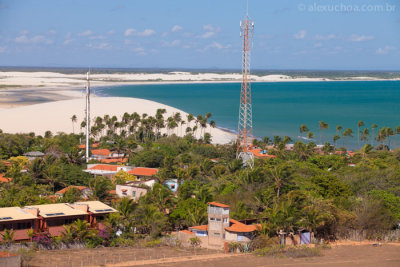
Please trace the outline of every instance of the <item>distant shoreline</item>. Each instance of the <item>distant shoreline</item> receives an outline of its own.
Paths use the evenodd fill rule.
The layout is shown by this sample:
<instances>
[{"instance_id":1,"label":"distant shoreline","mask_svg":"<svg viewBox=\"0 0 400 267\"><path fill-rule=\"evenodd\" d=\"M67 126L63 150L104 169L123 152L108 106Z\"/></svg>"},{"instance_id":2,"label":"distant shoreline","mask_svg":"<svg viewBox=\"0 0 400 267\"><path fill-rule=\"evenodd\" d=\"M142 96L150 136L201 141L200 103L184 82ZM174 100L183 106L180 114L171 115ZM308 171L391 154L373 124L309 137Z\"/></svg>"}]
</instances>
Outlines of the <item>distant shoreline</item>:
<instances>
[{"instance_id":1,"label":"distant shoreline","mask_svg":"<svg viewBox=\"0 0 400 267\"><path fill-rule=\"evenodd\" d=\"M0 71L0 108L11 108L40 103L80 98L85 90L86 82L84 74L66 74L54 72L32 72ZM193 84L202 84L241 83L241 73L201 73L179 72L170 72L168 73L116 73L92 74L90 83L93 90L112 87L142 85ZM358 82L381 81L399 81L400 78L390 79L381 79L373 77L350 77L339 79L317 78L294 78L286 75L278 74L261 76L252 75L253 83L306 82Z\"/></svg>"}]
</instances>

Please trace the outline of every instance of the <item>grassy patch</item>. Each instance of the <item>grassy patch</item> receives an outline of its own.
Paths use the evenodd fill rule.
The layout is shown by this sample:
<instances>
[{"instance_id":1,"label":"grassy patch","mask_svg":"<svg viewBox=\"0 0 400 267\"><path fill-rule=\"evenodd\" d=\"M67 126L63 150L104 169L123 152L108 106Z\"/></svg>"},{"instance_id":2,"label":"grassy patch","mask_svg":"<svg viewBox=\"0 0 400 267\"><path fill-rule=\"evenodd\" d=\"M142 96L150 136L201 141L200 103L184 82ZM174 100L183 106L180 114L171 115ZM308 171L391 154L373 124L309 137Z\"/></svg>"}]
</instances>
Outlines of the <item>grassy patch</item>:
<instances>
[{"instance_id":1,"label":"grassy patch","mask_svg":"<svg viewBox=\"0 0 400 267\"><path fill-rule=\"evenodd\" d=\"M14 85L0 84L0 89L11 88L18 88L23 86L20 85Z\"/></svg>"},{"instance_id":2,"label":"grassy patch","mask_svg":"<svg viewBox=\"0 0 400 267\"><path fill-rule=\"evenodd\" d=\"M298 247L288 247L282 246L278 245L280 246L273 246L255 250L254 254L258 256L269 256L281 258L283 257L292 258L312 257L321 256L322 254L322 248L320 247L312 247L314 248L302 246Z\"/></svg>"}]
</instances>

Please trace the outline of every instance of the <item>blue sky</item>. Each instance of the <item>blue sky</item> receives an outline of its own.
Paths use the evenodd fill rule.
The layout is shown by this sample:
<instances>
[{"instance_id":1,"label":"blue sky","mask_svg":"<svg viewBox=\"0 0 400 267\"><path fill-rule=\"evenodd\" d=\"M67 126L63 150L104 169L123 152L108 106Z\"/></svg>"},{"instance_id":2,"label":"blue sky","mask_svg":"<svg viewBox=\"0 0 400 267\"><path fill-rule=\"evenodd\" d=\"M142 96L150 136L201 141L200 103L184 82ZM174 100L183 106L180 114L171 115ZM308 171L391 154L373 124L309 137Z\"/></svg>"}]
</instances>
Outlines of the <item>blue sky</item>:
<instances>
[{"instance_id":1,"label":"blue sky","mask_svg":"<svg viewBox=\"0 0 400 267\"><path fill-rule=\"evenodd\" d=\"M0 0L0 66L108 67L151 68L202 68L241 69L241 42L239 34L239 22L245 14L245 0L239 0L112 0L23 0ZM249 15L255 21L254 40L252 55L252 69L318 69L359 70L398 70L400 66L400 3L393 0L249 0Z\"/></svg>"}]
</instances>

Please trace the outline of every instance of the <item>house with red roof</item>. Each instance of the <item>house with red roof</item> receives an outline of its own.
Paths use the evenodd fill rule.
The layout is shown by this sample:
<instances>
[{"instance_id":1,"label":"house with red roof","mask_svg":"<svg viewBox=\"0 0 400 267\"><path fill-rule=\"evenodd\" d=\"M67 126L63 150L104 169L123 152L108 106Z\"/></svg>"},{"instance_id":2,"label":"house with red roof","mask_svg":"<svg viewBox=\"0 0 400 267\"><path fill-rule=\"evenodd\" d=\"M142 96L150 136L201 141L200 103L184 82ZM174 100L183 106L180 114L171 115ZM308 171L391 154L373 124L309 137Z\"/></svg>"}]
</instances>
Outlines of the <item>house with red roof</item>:
<instances>
[{"instance_id":1,"label":"house with red roof","mask_svg":"<svg viewBox=\"0 0 400 267\"><path fill-rule=\"evenodd\" d=\"M89 147L93 148L97 148L100 144L98 143L94 143ZM81 144L77 147L80 149L86 149L86 144Z\"/></svg>"},{"instance_id":2,"label":"house with red roof","mask_svg":"<svg viewBox=\"0 0 400 267\"><path fill-rule=\"evenodd\" d=\"M159 170L160 169L154 168L136 167L129 171L128 173L138 177L140 179L144 179L156 176Z\"/></svg>"},{"instance_id":3,"label":"house with red roof","mask_svg":"<svg viewBox=\"0 0 400 267\"><path fill-rule=\"evenodd\" d=\"M104 176L109 178L113 178L116 173L121 170L126 171L124 172L129 172L134 167L128 166L115 165L107 164L88 164L87 170L83 170L93 175L97 175Z\"/></svg>"},{"instance_id":4,"label":"house with red roof","mask_svg":"<svg viewBox=\"0 0 400 267\"><path fill-rule=\"evenodd\" d=\"M115 152L108 149L94 149L92 150L91 151L91 159L95 160L99 160L110 158L124 158L125 155L122 153Z\"/></svg>"},{"instance_id":5,"label":"house with red roof","mask_svg":"<svg viewBox=\"0 0 400 267\"><path fill-rule=\"evenodd\" d=\"M12 181L12 178L5 177L5 174L0 174L0 183L8 183Z\"/></svg>"},{"instance_id":6,"label":"house with red roof","mask_svg":"<svg viewBox=\"0 0 400 267\"><path fill-rule=\"evenodd\" d=\"M208 202L208 225L191 226L188 230L181 231L177 234L182 243L187 245L190 243L189 239L195 235L201 240L201 246L203 247L219 249L223 247L226 242L242 242L246 243L251 241L255 236L256 232L260 229L261 225L250 225L230 218L230 206L216 202Z\"/></svg>"},{"instance_id":7,"label":"house with red roof","mask_svg":"<svg viewBox=\"0 0 400 267\"><path fill-rule=\"evenodd\" d=\"M85 186L75 186L73 185L66 187L56 192L55 195L61 198L62 198L67 191L73 188L75 188L81 191L81 197L86 199L90 197L89 196L93 195L91 189Z\"/></svg>"},{"instance_id":8,"label":"house with red roof","mask_svg":"<svg viewBox=\"0 0 400 267\"><path fill-rule=\"evenodd\" d=\"M267 150L264 150L260 148L256 148L254 147L249 149L249 152L253 153L254 156L258 158L276 158L276 156L274 155L269 155L267 152Z\"/></svg>"}]
</instances>

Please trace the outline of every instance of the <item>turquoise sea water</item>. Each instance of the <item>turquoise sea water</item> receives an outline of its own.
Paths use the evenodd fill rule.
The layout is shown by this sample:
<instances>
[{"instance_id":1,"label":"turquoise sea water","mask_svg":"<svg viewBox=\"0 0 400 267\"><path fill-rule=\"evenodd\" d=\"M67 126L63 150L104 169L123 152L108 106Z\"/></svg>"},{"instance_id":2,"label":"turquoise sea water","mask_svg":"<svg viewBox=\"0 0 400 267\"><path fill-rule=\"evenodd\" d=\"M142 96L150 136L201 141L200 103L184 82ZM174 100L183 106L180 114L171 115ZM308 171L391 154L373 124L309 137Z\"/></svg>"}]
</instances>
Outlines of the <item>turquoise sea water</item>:
<instances>
[{"instance_id":1,"label":"turquoise sea water","mask_svg":"<svg viewBox=\"0 0 400 267\"><path fill-rule=\"evenodd\" d=\"M316 136L315 140L318 144L320 140L319 121L323 120L329 124L327 132L327 141L333 143L332 138L336 131L336 125L340 124L345 128L352 128L354 133L349 145L354 148L357 142L357 121L362 120L369 129L372 123L376 123L379 127L388 126L393 127L400 126L400 81L353 81L347 82L340 81L336 82L294 82L252 83L253 115L253 122L254 134L259 137L265 136L286 135L298 140L300 124L305 123ZM163 103L196 115L211 112L217 126L230 129L234 131L237 129L237 123L240 88L240 83L218 83L216 84L173 84L121 86L97 89L96 93L101 95L143 98Z\"/></svg>"}]
</instances>

